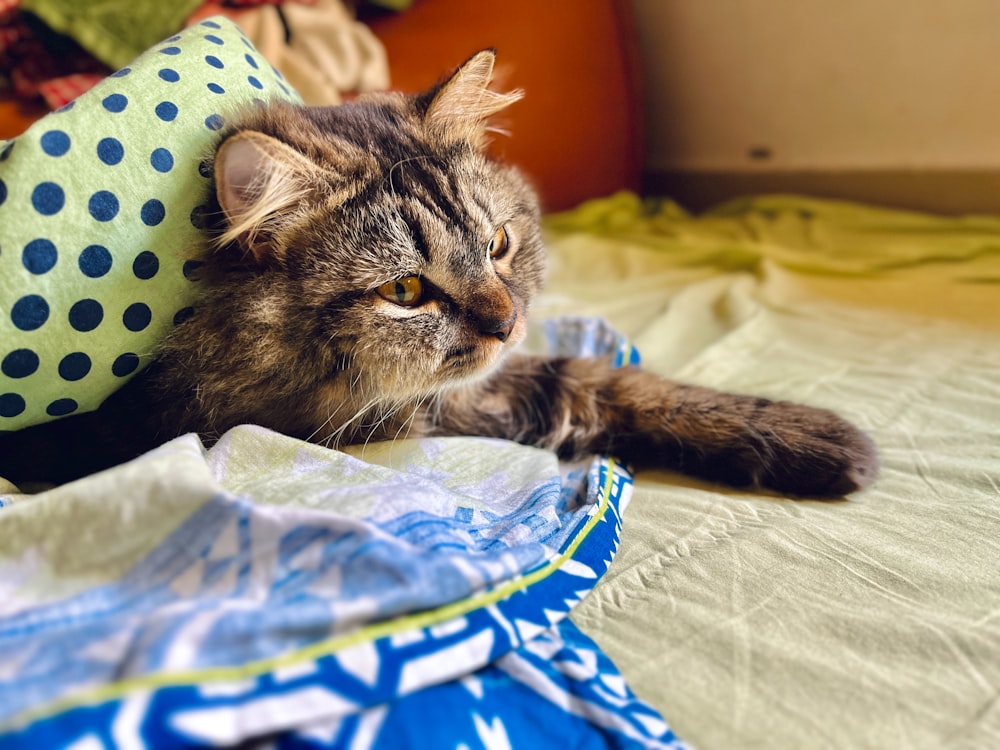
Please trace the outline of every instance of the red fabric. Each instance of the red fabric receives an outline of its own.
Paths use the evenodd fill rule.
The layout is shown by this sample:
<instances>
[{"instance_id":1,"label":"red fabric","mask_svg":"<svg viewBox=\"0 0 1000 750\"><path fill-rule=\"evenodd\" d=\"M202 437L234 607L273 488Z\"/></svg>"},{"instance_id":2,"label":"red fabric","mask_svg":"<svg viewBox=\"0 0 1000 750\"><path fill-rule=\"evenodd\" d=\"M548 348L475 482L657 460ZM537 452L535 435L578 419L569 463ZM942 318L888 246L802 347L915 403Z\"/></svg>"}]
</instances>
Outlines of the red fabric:
<instances>
[{"instance_id":1,"label":"red fabric","mask_svg":"<svg viewBox=\"0 0 1000 750\"><path fill-rule=\"evenodd\" d=\"M94 86L106 77L104 74L84 73L78 73L47 80L38 85L38 91L50 109L58 109L71 101Z\"/></svg>"}]
</instances>

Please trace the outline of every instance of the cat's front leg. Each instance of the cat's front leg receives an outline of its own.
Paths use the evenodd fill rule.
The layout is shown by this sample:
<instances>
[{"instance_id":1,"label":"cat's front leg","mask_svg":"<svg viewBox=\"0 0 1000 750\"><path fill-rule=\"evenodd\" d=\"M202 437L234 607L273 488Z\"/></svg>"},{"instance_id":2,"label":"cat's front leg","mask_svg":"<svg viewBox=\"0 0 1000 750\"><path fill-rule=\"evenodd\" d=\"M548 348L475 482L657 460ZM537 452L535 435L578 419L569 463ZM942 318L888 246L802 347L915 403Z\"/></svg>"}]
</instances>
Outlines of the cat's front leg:
<instances>
[{"instance_id":1,"label":"cat's front leg","mask_svg":"<svg viewBox=\"0 0 1000 750\"><path fill-rule=\"evenodd\" d=\"M877 472L877 458L870 438L831 411L790 403L728 393L672 382L633 367L612 369L606 361L594 359L512 357L501 370L482 383L453 390L443 401L435 431L503 437L555 450L562 458L601 452L613 453L636 466L672 469L738 487L770 489L797 496L838 497L869 485Z\"/></svg>"}]
</instances>

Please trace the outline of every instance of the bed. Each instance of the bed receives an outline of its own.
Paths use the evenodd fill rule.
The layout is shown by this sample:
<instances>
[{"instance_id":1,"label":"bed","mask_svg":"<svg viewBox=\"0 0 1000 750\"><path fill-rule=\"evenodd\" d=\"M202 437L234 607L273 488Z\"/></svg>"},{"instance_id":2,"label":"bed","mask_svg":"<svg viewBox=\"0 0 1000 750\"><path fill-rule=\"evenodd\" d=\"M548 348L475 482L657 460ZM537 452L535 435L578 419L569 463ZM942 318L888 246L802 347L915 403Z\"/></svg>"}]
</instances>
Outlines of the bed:
<instances>
[{"instance_id":1,"label":"bed","mask_svg":"<svg viewBox=\"0 0 1000 750\"><path fill-rule=\"evenodd\" d=\"M180 437L131 464L67 485L30 494L0 481L0 747L559 747L1000 747L1000 292L1000 217L949 218L794 196L762 196L731 202L694 217L670 201L621 192L545 218L552 265L549 289L536 306L530 348L584 355L609 355L688 382L833 408L868 431L878 446L882 470L873 487L843 500L820 502L740 492L662 472L633 473L610 456L562 466L544 451L477 439L402 441L345 452L330 451L246 425L207 450L194 436ZM220 20L193 33L227 41L236 31Z\"/></svg>"},{"instance_id":2,"label":"bed","mask_svg":"<svg viewBox=\"0 0 1000 750\"><path fill-rule=\"evenodd\" d=\"M607 316L636 343L646 366L667 376L731 390L799 400L837 410L867 430L879 448L882 474L871 489L837 502L797 501L732 492L663 473L641 473L624 523L622 547L606 577L571 616L615 661L636 693L661 711L680 736L698 747L986 748L1000 746L1000 555L1000 242L997 217L947 218L789 196L760 197L730 203L693 218L666 201L649 203L624 194L549 220L550 246L556 261L549 311L573 310Z\"/></svg>"}]
</instances>

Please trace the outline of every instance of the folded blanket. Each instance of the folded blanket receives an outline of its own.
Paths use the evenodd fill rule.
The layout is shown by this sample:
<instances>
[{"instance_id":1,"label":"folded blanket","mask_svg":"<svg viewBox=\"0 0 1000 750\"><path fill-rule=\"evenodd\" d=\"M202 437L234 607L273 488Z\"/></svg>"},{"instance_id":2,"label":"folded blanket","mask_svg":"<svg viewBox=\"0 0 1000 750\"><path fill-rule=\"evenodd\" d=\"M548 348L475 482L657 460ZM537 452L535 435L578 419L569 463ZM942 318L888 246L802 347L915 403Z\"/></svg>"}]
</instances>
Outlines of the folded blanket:
<instances>
[{"instance_id":1,"label":"folded blanket","mask_svg":"<svg viewBox=\"0 0 1000 750\"><path fill-rule=\"evenodd\" d=\"M502 441L471 438L437 438L364 446L344 454L253 427L240 427L205 452L194 435L179 438L129 464L38 495L0 495L0 732L0 748L66 747L93 737L115 747L226 746L274 735L277 747L404 746L437 747L682 746L659 715L632 695L612 663L565 618L605 572L618 546L621 518L631 493L631 474L609 458L561 468L551 453ZM622 339L594 320L552 326L552 344L566 353L582 345L629 362L635 357Z\"/></svg>"}]
</instances>

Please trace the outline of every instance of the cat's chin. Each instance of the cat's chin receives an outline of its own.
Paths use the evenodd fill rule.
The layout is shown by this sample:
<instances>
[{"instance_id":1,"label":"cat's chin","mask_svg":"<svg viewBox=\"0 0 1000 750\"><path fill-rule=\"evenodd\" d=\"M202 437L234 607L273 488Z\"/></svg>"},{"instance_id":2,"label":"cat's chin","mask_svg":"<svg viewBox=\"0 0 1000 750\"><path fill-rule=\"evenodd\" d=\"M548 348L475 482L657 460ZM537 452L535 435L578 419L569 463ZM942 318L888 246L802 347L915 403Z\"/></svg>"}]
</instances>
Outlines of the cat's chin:
<instances>
[{"instance_id":1,"label":"cat's chin","mask_svg":"<svg viewBox=\"0 0 1000 750\"><path fill-rule=\"evenodd\" d=\"M441 367L441 374L451 380L466 380L470 378L481 377L495 369L502 360L503 345L498 342L497 347L489 347L490 350L486 350L482 347L476 347L449 353Z\"/></svg>"},{"instance_id":2,"label":"cat's chin","mask_svg":"<svg viewBox=\"0 0 1000 750\"><path fill-rule=\"evenodd\" d=\"M505 342L494 340L450 351L442 363L439 372L450 384L457 385L466 384L484 378L497 369L510 351L523 336L512 337Z\"/></svg>"}]
</instances>

